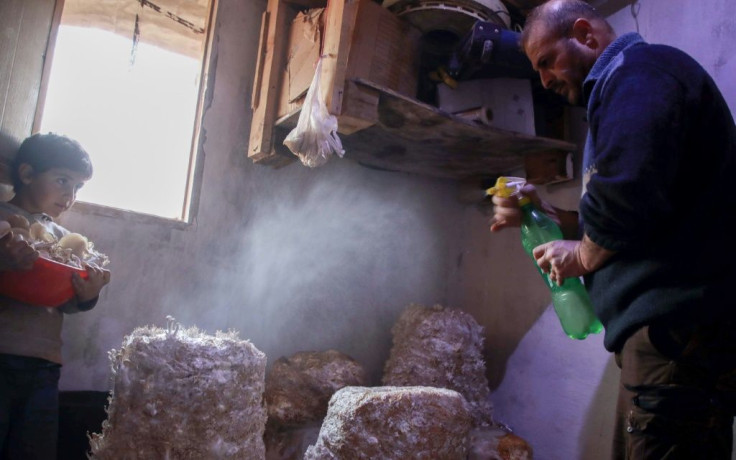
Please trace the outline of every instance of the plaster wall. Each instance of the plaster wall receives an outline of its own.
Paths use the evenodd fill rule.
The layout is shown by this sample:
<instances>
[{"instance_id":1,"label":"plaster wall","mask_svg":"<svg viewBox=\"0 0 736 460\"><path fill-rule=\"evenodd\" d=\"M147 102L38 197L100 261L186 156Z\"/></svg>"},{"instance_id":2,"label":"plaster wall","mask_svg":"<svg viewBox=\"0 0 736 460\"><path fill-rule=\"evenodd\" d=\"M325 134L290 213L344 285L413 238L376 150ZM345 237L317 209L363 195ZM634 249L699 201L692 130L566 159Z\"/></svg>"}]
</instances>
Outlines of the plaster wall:
<instances>
[{"instance_id":1,"label":"plaster wall","mask_svg":"<svg viewBox=\"0 0 736 460\"><path fill-rule=\"evenodd\" d=\"M487 331L486 351L496 419L507 424L533 445L536 458L546 460L593 460L608 458L619 371L610 355L602 347L602 336L590 337L583 341L573 341L564 336L549 300L549 296L531 262L521 248L517 231L506 231L491 235L487 232L488 216L468 207L461 216L463 236L457 241L461 245L462 263L456 262L451 273L450 303L461 305L479 319ZM736 3L728 0L707 0L696 2L681 0L639 0L634 6L635 18L630 3L612 0L601 6L619 5L609 18L618 34L638 30L648 42L667 44L681 48L698 60L719 85L733 112L736 108L736 47ZM545 187L540 191L549 201L562 208L576 209L581 184L577 181ZM571 117L571 138L582 146L586 129L582 111L574 110Z\"/></svg>"}]
</instances>

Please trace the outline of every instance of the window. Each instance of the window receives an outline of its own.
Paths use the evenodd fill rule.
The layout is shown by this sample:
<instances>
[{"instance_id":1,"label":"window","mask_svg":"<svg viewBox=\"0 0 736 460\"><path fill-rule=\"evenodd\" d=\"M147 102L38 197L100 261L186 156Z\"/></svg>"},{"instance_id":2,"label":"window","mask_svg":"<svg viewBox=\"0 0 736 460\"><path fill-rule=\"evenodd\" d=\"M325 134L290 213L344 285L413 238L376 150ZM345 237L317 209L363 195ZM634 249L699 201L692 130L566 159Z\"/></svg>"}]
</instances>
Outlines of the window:
<instances>
[{"instance_id":1,"label":"window","mask_svg":"<svg viewBox=\"0 0 736 460\"><path fill-rule=\"evenodd\" d=\"M55 37L49 44L50 67L45 70L44 86L34 131L64 134L80 142L90 154L95 171L93 178L79 193L78 200L90 203L178 220L187 220L193 185L209 35L215 0L106 0L64 0Z\"/></svg>"}]
</instances>

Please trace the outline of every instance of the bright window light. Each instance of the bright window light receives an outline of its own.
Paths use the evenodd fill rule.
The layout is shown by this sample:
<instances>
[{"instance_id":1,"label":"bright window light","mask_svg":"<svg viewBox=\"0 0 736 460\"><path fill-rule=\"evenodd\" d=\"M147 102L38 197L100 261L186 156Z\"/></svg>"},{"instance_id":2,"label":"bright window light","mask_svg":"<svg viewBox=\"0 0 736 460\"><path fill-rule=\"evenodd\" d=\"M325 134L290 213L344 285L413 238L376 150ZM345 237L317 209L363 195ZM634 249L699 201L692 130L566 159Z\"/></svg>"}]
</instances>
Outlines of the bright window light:
<instances>
[{"instance_id":1,"label":"bright window light","mask_svg":"<svg viewBox=\"0 0 736 460\"><path fill-rule=\"evenodd\" d=\"M90 155L93 163L94 175L78 194L78 200L86 202L178 220L185 219L190 184L193 149L202 71L201 61L185 55L179 54L100 29L63 25L63 16L53 52L53 61L47 84L42 116L37 131L63 134L80 142Z\"/></svg>"}]
</instances>

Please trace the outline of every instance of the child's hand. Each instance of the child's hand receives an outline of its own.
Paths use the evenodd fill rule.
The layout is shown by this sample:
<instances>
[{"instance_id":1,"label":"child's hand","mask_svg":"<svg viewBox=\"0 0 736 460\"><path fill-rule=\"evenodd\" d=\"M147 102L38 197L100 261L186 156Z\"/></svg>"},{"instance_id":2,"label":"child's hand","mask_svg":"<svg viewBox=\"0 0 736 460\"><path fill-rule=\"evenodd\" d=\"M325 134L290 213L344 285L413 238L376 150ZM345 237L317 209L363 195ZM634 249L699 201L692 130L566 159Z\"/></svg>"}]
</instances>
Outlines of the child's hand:
<instances>
[{"instance_id":1,"label":"child's hand","mask_svg":"<svg viewBox=\"0 0 736 460\"><path fill-rule=\"evenodd\" d=\"M39 254L29 243L13 233L9 224L5 221L0 221L0 270L16 271L25 270L30 270L39 256Z\"/></svg>"},{"instance_id":2,"label":"child's hand","mask_svg":"<svg viewBox=\"0 0 736 460\"><path fill-rule=\"evenodd\" d=\"M73 273L72 282L77 298L78 302L83 303L91 300L97 297L104 286L110 282L110 271L90 264L84 264L88 275L88 279L84 279L77 273Z\"/></svg>"}]
</instances>

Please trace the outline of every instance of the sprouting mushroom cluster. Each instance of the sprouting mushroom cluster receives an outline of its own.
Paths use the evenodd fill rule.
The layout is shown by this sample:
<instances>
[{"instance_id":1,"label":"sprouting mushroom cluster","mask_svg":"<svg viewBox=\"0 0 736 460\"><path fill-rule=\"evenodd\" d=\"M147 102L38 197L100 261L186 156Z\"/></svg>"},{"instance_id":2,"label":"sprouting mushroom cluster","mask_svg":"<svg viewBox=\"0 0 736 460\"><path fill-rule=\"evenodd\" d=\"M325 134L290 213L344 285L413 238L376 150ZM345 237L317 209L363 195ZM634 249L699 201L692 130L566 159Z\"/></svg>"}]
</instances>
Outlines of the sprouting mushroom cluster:
<instances>
[{"instance_id":1,"label":"sprouting mushroom cluster","mask_svg":"<svg viewBox=\"0 0 736 460\"><path fill-rule=\"evenodd\" d=\"M14 238L19 238L29 242L33 248L40 252L42 257L78 268L83 268L84 264L95 265L99 267L105 267L109 262L108 256L94 250L94 244L84 236L78 233L69 233L58 239L45 228L41 223L35 222L31 224L23 215L11 215L4 218L10 225Z\"/></svg>"}]
</instances>

